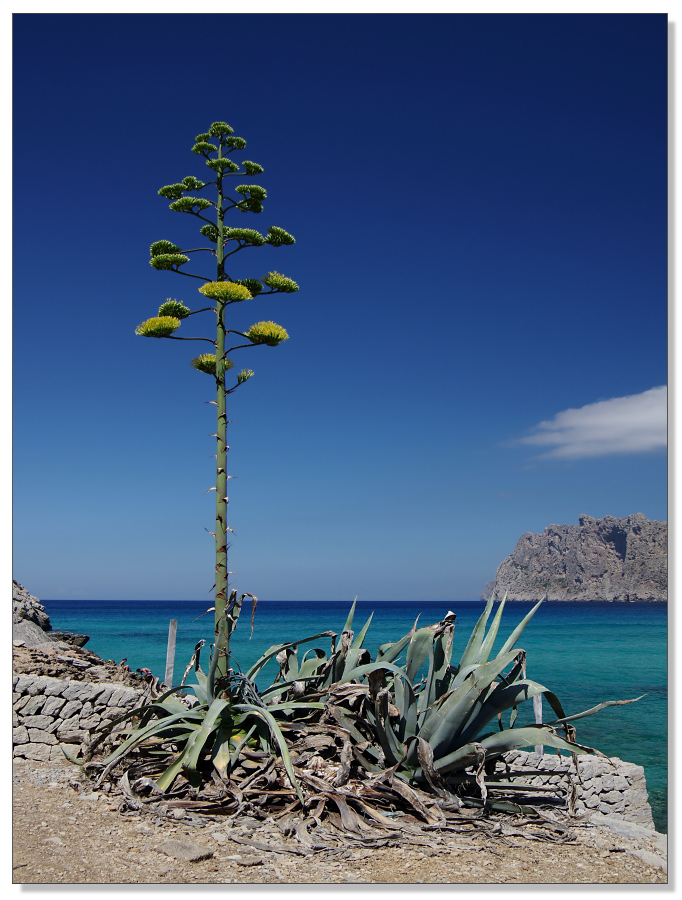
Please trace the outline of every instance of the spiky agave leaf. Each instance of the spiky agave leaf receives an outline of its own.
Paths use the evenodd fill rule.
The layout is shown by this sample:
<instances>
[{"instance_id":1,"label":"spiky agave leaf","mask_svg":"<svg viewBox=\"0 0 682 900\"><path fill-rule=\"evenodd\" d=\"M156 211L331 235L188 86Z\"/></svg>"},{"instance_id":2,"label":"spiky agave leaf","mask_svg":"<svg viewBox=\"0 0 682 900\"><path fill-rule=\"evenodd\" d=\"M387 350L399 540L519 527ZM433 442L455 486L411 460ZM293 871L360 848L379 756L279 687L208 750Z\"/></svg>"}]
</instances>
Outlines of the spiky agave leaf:
<instances>
[{"instance_id":1,"label":"spiky agave leaf","mask_svg":"<svg viewBox=\"0 0 682 900\"><path fill-rule=\"evenodd\" d=\"M143 336L159 338L163 337L167 337L174 333L180 326L180 320L172 316L157 316L149 319L139 325L135 330L135 334Z\"/></svg>"},{"instance_id":2,"label":"spiky agave leaf","mask_svg":"<svg viewBox=\"0 0 682 900\"><path fill-rule=\"evenodd\" d=\"M265 321L256 323L249 328L245 335L253 344L265 344L269 346L276 346L290 337L284 328L271 321Z\"/></svg>"},{"instance_id":3,"label":"spiky agave leaf","mask_svg":"<svg viewBox=\"0 0 682 900\"><path fill-rule=\"evenodd\" d=\"M202 286L198 289L200 293L211 299L227 303L237 302L252 299L252 295L246 286L235 282L225 281L218 282L210 282Z\"/></svg>"},{"instance_id":4,"label":"spiky agave leaf","mask_svg":"<svg viewBox=\"0 0 682 900\"><path fill-rule=\"evenodd\" d=\"M170 316L179 319L183 319L187 317L191 314L191 310L179 301L168 298L159 308L159 317Z\"/></svg>"}]
</instances>

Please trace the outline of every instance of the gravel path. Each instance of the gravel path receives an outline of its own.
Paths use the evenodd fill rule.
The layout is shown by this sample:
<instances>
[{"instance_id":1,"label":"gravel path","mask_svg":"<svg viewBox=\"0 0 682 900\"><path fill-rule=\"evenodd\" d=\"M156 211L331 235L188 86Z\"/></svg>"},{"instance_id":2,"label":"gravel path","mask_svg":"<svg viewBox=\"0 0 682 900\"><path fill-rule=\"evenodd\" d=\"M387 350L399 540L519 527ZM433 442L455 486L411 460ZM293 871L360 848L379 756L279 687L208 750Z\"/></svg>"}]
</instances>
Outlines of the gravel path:
<instances>
[{"instance_id":1,"label":"gravel path","mask_svg":"<svg viewBox=\"0 0 682 900\"><path fill-rule=\"evenodd\" d=\"M228 821L177 813L181 819L163 819L147 814L118 812L115 798L83 788L76 782L77 768L61 763L30 763L14 760L14 883L107 883L179 884L206 883L425 883L665 884L668 877L660 866L661 847L628 841L601 827L576 828L576 844L555 845L513 837L491 840L480 834L426 834L420 846L413 842L409 848L391 847L309 851L283 833L274 821L263 823L244 816L236 828ZM269 849L253 847L254 841Z\"/></svg>"}]
</instances>

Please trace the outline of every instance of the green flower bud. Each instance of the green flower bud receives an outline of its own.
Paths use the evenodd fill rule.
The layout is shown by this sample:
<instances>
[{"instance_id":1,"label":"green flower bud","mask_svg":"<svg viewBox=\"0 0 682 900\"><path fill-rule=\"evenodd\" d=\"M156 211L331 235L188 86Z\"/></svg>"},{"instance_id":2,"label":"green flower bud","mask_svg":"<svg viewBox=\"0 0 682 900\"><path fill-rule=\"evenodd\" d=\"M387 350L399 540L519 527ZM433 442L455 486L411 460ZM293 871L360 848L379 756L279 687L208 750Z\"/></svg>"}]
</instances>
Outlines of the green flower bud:
<instances>
[{"instance_id":1,"label":"green flower bud","mask_svg":"<svg viewBox=\"0 0 682 900\"><path fill-rule=\"evenodd\" d=\"M150 255L153 257L163 254L181 253L181 249L171 242L166 240L160 240L151 244L150 249Z\"/></svg>"},{"instance_id":2,"label":"green flower bud","mask_svg":"<svg viewBox=\"0 0 682 900\"><path fill-rule=\"evenodd\" d=\"M239 166L231 160L227 158L213 159L210 158L206 160L206 165L213 169L215 171L221 172L227 169L232 172L239 172Z\"/></svg>"},{"instance_id":3,"label":"green flower bud","mask_svg":"<svg viewBox=\"0 0 682 900\"><path fill-rule=\"evenodd\" d=\"M269 234L265 241L275 247L285 245L290 245L295 243L295 238L283 229L275 226L268 227Z\"/></svg>"},{"instance_id":4,"label":"green flower bud","mask_svg":"<svg viewBox=\"0 0 682 900\"><path fill-rule=\"evenodd\" d=\"M184 185L177 182L176 184L164 186L158 192L159 195L171 200L175 200L180 198L186 189Z\"/></svg>"},{"instance_id":5,"label":"green flower bud","mask_svg":"<svg viewBox=\"0 0 682 900\"><path fill-rule=\"evenodd\" d=\"M254 175L262 173L264 170L262 166L252 161L248 160L244 160L242 164L248 175Z\"/></svg>"},{"instance_id":6,"label":"green flower bud","mask_svg":"<svg viewBox=\"0 0 682 900\"><path fill-rule=\"evenodd\" d=\"M198 143L206 142L212 136L208 133L204 133L196 136L195 141Z\"/></svg>"},{"instance_id":7,"label":"green flower bud","mask_svg":"<svg viewBox=\"0 0 682 900\"><path fill-rule=\"evenodd\" d=\"M267 286L278 292L295 292L299 290L298 284L289 278L276 272L269 272L267 276L263 277L262 280Z\"/></svg>"},{"instance_id":8,"label":"green flower bud","mask_svg":"<svg viewBox=\"0 0 682 900\"><path fill-rule=\"evenodd\" d=\"M171 270L189 261L189 257L182 254L160 254L150 260L150 265L157 270Z\"/></svg>"},{"instance_id":9,"label":"green flower bud","mask_svg":"<svg viewBox=\"0 0 682 900\"><path fill-rule=\"evenodd\" d=\"M230 136L224 139L225 144L236 149L244 149L246 146L246 142L243 138Z\"/></svg>"},{"instance_id":10,"label":"green flower bud","mask_svg":"<svg viewBox=\"0 0 682 900\"><path fill-rule=\"evenodd\" d=\"M196 143L192 149L193 152L199 155L202 155L209 152L217 151L217 147L214 145L205 141L201 141Z\"/></svg>"},{"instance_id":11,"label":"green flower bud","mask_svg":"<svg viewBox=\"0 0 682 900\"><path fill-rule=\"evenodd\" d=\"M228 303L241 301L251 299L252 296L248 288L241 284L227 281L220 282L211 282L206 284L199 288L199 292L211 299Z\"/></svg>"},{"instance_id":12,"label":"green flower bud","mask_svg":"<svg viewBox=\"0 0 682 900\"><path fill-rule=\"evenodd\" d=\"M239 384L243 383L253 376L254 373L253 370L247 369L242 369L237 376L237 381Z\"/></svg>"},{"instance_id":13,"label":"green flower bud","mask_svg":"<svg viewBox=\"0 0 682 900\"><path fill-rule=\"evenodd\" d=\"M218 231L217 227L211 224L206 224L199 229L200 233L206 237L214 243L217 243L218 235Z\"/></svg>"},{"instance_id":14,"label":"green flower bud","mask_svg":"<svg viewBox=\"0 0 682 900\"><path fill-rule=\"evenodd\" d=\"M174 211L188 212L193 212L195 207L201 210L209 208L212 206L211 202L202 198L188 197L182 197L169 205L169 208Z\"/></svg>"},{"instance_id":15,"label":"green flower bud","mask_svg":"<svg viewBox=\"0 0 682 900\"><path fill-rule=\"evenodd\" d=\"M170 316L160 316L148 319L137 327L135 331L137 335L160 338L169 336L180 327L180 319Z\"/></svg>"},{"instance_id":16,"label":"green flower bud","mask_svg":"<svg viewBox=\"0 0 682 900\"><path fill-rule=\"evenodd\" d=\"M239 240L255 246L260 246L266 244L266 239L256 230L244 228L226 228L224 231L224 236L226 240Z\"/></svg>"},{"instance_id":17,"label":"green flower bud","mask_svg":"<svg viewBox=\"0 0 682 900\"><path fill-rule=\"evenodd\" d=\"M196 369L207 374L216 375L216 354L208 353L204 353L191 360L191 365ZM233 367L233 361L228 358L224 358L224 370L227 371Z\"/></svg>"},{"instance_id":18,"label":"green flower bud","mask_svg":"<svg viewBox=\"0 0 682 900\"><path fill-rule=\"evenodd\" d=\"M187 176L182 180L182 184L185 190L198 190L204 187L206 184L193 176Z\"/></svg>"},{"instance_id":19,"label":"green flower bud","mask_svg":"<svg viewBox=\"0 0 682 900\"><path fill-rule=\"evenodd\" d=\"M255 344L265 344L269 346L275 346L289 338L288 334L284 328L271 321L263 322L252 325L249 330L244 335Z\"/></svg>"},{"instance_id":20,"label":"green flower bud","mask_svg":"<svg viewBox=\"0 0 682 900\"><path fill-rule=\"evenodd\" d=\"M170 298L159 307L159 317L171 316L180 320L188 317L191 313L190 309L180 302L170 299Z\"/></svg>"},{"instance_id":21,"label":"green flower bud","mask_svg":"<svg viewBox=\"0 0 682 900\"><path fill-rule=\"evenodd\" d=\"M233 283L245 286L251 294L254 297L263 290L263 285L259 280L250 278L244 279L236 279Z\"/></svg>"},{"instance_id":22,"label":"green flower bud","mask_svg":"<svg viewBox=\"0 0 682 900\"><path fill-rule=\"evenodd\" d=\"M225 122L214 122L211 126L209 130L209 136L219 136L223 134L232 134L235 130Z\"/></svg>"},{"instance_id":23,"label":"green flower bud","mask_svg":"<svg viewBox=\"0 0 682 900\"><path fill-rule=\"evenodd\" d=\"M243 195L251 194L251 198L261 201L267 197L267 193L265 189L256 185L239 185L233 190Z\"/></svg>"}]
</instances>

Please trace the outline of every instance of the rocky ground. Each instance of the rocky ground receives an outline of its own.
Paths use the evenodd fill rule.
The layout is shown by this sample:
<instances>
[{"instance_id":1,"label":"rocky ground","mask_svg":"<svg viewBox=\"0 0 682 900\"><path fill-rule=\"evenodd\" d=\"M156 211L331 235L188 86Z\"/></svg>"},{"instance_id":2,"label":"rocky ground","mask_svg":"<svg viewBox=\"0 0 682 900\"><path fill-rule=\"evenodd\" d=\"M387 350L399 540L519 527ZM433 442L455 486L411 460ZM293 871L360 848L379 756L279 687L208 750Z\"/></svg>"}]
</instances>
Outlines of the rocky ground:
<instances>
[{"instance_id":1,"label":"rocky ground","mask_svg":"<svg viewBox=\"0 0 682 900\"><path fill-rule=\"evenodd\" d=\"M170 819L147 813L118 811L119 798L91 790L89 784L79 779L79 769L66 763L40 763L14 759L14 884L96 883L187 884L210 883L331 883L578 884L665 884L665 839L653 834L650 839L631 840L600 826L578 826L572 843L553 844L500 834L491 838L481 833L452 833L426 832L410 841L410 846L364 848L359 842L349 848L316 850L305 848L272 819L262 822L244 815L237 822L175 810Z\"/></svg>"}]
</instances>

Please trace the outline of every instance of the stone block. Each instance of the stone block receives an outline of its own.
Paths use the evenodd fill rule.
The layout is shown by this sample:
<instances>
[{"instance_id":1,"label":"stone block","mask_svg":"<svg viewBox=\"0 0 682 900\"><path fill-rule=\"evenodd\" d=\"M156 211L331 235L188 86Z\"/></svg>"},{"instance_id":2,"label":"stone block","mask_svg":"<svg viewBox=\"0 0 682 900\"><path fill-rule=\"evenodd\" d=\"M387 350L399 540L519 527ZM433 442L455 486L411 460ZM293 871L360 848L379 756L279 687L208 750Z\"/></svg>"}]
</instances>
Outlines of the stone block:
<instances>
[{"instance_id":1,"label":"stone block","mask_svg":"<svg viewBox=\"0 0 682 900\"><path fill-rule=\"evenodd\" d=\"M614 787L614 776L611 774L606 774L601 776L601 792L607 792L612 791Z\"/></svg>"},{"instance_id":2,"label":"stone block","mask_svg":"<svg viewBox=\"0 0 682 900\"><path fill-rule=\"evenodd\" d=\"M38 714L42 708L47 698L43 694L32 696L30 696L29 702L24 706L22 712L24 716L32 716Z\"/></svg>"},{"instance_id":3,"label":"stone block","mask_svg":"<svg viewBox=\"0 0 682 900\"><path fill-rule=\"evenodd\" d=\"M17 702L21 697L21 694L17 693L18 692L13 692L12 697L12 702L13 704Z\"/></svg>"},{"instance_id":4,"label":"stone block","mask_svg":"<svg viewBox=\"0 0 682 900\"><path fill-rule=\"evenodd\" d=\"M65 757L59 745L50 747L50 762L65 762Z\"/></svg>"},{"instance_id":5,"label":"stone block","mask_svg":"<svg viewBox=\"0 0 682 900\"><path fill-rule=\"evenodd\" d=\"M80 744L89 737L88 732L83 730L60 730L57 735L59 740L59 742L69 744Z\"/></svg>"},{"instance_id":6,"label":"stone block","mask_svg":"<svg viewBox=\"0 0 682 900\"><path fill-rule=\"evenodd\" d=\"M83 702L93 698L93 686L87 682L70 682L67 688L60 693L66 700L70 701L78 699Z\"/></svg>"},{"instance_id":7,"label":"stone block","mask_svg":"<svg viewBox=\"0 0 682 900\"><path fill-rule=\"evenodd\" d=\"M61 695L62 691L68 686L69 682L65 680L53 678L47 678L48 683L43 692L47 697L52 697Z\"/></svg>"},{"instance_id":8,"label":"stone block","mask_svg":"<svg viewBox=\"0 0 682 900\"><path fill-rule=\"evenodd\" d=\"M54 716L58 714L59 710L63 707L66 702L64 698L57 696L47 697L41 711L43 715L47 715Z\"/></svg>"},{"instance_id":9,"label":"stone block","mask_svg":"<svg viewBox=\"0 0 682 900\"><path fill-rule=\"evenodd\" d=\"M13 745L29 743L29 737L28 730L23 726L13 728Z\"/></svg>"},{"instance_id":10,"label":"stone block","mask_svg":"<svg viewBox=\"0 0 682 900\"><path fill-rule=\"evenodd\" d=\"M25 694L19 698L20 699L13 704L13 709L18 712L22 710L32 699L31 695Z\"/></svg>"},{"instance_id":11,"label":"stone block","mask_svg":"<svg viewBox=\"0 0 682 900\"><path fill-rule=\"evenodd\" d=\"M86 701L83 706L80 712L80 716L86 718L92 714L93 710L93 705L91 701Z\"/></svg>"},{"instance_id":12,"label":"stone block","mask_svg":"<svg viewBox=\"0 0 682 900\"><path fill-rule=\"evenodd\" d=\"M592 815L590 821L594 824L607 827L617 836L636 841L647 840L652 840L656 834L653 828L648 828L611 815Z\"/></svg>"},{"instance_id":13,"label":"stone block","mask_svg":"<svg viewBox=\"0 0 682 900\"><path fill-rule=\"evenodd\" d=\"M107 684L102 686L103 687L102 691L98 694L97 699L97 704L105 706L108 705L108 702L115 689L116 689L114 685Z\"/></svg>"},{"instance_id":14,"label":"stone block","mask_svg":"<svg viewBox=\"0 0 682 900\"><path fill-rule=\"evenodd\" d=\"M14 756L20 756L24 758L39 761L49 761L50 757L50 747L44 744L39 744L27 743L14 748Z\"/></svg>"},{"instance_id":15,"label":"stone block","mask_svg":"<svg viewBox=\"0 0 682 900\"><path fill-rule=\"evenodd\" d=\"M596 809L599 805L599 796L593 793L589 796L583 798L583 802L588 809Z\"/></svg>"},{"instance_id":16,"label":"stone block","mask_svg":"<svg viewBox=\"0 0 682 900\"><path fill-rule=\"evenodd\" d=\"M90 731L97 729L101 725L101 720L100 715L94 714L86 718L80 717L79 720L79 724L81 729L86 729Z\"/></svg>"},{"instance_id":17,"label":"stone block","mask_svg":"<svg viewBox=\"0 0 682 900\"><path fill-rule=\"evenodd\" d=\"M648 865L662 870L667 873L667 860L660 856L650 851L642 849L627 850L629 855L642 861Z\"/></svg>"},{"instance_id":18,"label":"stone block","mask_svg":"<svg viewBox=\"0 0 682 900\"><path fill-rule=\"evenodd\" d=\"M17 676L17 680L13 686L15 692L22 694L27 693L28 689L33 683L36 677L28 674L22 674Z\"/></svg>"},{"instance_id":19,"label":"stone block","mask_svg":"<svg viewBox=\"0 0 682 900\"><path fill-rule=\"evenodd\" d=\"M57 743L56 737L52 734L44 730L39 729L29 728L29 735L30 743L43 744L53 744Z\"/></svg>"},{"instance_id":20,"label":"stone block","mask_svg":"<svg viewBox=\"0 0 682 900\"><path fill-rule=\"evenodd\" d=\"M32 683L27 686L27 693L33 696L44 693L44 689L48 686L48 680L47 676L34 676Z\"/></svg>"},{"instance_id":21,"label":"stone block","mask_svg":"<svg viewBox=\"0 0 682 900\"><path fill-rule=\"evenodd\" d=\"M621 792L627 790L630 786L628 780L624 776L620 775L614 775L613 778L613 789Z\"/></svg>"},{"instance_id":22,"label":"stone block","mask_svg":"<svg viewBox=\"0 0 682 900\"><path fill-rule=\"evenodd\" d=\"M78 700L68 700L59 712L60 718L65 720L70 718L76 714L80 714L80 710L82 709L82 703Z\"/></svg>"},{"instance_id":23,"label":"stone block","mask_svg":"<svg viewBox=\"0 0 682 900\"><path fill-rule=\"evenodd\" d=\"M600 795L600 800L610 803L617 803L623 799L623 795L621 792L614 790L610 790L606 791L602 791Z\"/></svg>"},{"instance_id":24,"label":"stone block","mask_svg":"<svg viewBox=\"0 0 682 900\"><path fill-rule=\"evenodd\" d=\"M32 716L24 716L22 720L22 724L27 727L47 730L53 723L53 718L45 715L34 715Z\"/></svg>"},{"instance_id":25,"label":"stone block","mask_svg":"<svg viewBox=\"0 0 682 900\"><path fill-rule=\"evenodd\" d=\"M157 852L184 862L196 862L208 859L213 856L213 851L206 846L178 840L168 840L153 849Z\"/></svg>"}]
</instances>

